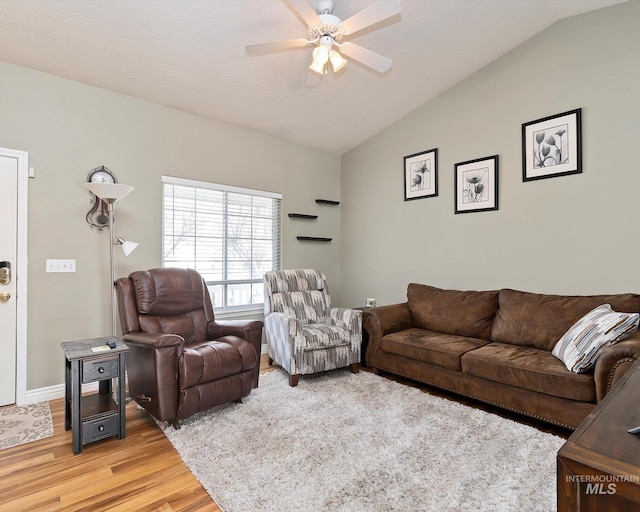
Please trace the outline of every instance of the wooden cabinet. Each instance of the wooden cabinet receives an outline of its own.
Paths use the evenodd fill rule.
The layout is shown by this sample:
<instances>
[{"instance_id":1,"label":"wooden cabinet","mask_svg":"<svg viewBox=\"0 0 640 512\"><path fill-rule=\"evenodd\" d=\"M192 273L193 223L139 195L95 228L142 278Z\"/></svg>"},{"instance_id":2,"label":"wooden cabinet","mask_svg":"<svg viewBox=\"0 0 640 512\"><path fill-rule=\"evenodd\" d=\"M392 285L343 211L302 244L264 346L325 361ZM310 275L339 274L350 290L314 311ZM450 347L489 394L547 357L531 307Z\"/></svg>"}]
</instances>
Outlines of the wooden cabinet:
<instances>
[{"instance_id":1,"label":"wooden cabinet","mask_svg":"<svg viewBox=\"0 0 640 512\"><path fill-rule=\"evenodd\" d=\"M65 356L65 430L72 429L73 454L81 453L83 445L113 436L123 439L126 435L125 414L125 355L128 348L123 342L111 337L105 337L75 341L70 341L61 343ZM83 394L82 385L98 382L98 393ZM110 349L107 345L111 341L115 343L115 347Z\"/></svg>"},{"instance_id":2,"label":"wooden cabinet","mask_svg":"<svg viewBox=\"0 0 640 512\"><path fill-rule=\"evenodd\" d=\"M640 510L640 436L628 433L629 429L640 426L640 360L638 360L614 388L592 412L570 437L557 454L558 511L602 512L628 512Z\"/></svg>"}]
</instances>

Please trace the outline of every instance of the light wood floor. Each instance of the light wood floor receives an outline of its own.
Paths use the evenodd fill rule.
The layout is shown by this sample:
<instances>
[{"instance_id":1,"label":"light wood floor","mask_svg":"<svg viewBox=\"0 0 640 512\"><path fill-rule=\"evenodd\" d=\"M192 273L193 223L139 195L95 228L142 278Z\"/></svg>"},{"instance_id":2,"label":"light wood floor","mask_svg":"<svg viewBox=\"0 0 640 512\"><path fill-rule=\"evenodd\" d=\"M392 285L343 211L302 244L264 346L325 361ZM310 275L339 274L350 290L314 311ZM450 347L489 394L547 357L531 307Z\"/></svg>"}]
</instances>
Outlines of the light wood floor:
<instances>
[{"instance_id":1,"label":"light wood floor","mask_svg":"<svg viewBox=\"0 0 640 512\"><path fill-rule=\"evenodd\" d=\"M64 431L64 399L50 401L55 433L50 438L5 450L0 450L0 512L43 511L85 511L160 512L187 511L220 512L219 508L183 463L176 451L150 416L132 402L127 405L127 434L125 440L109 439L84 446L83 453L73 456L71 444L71 432ZM467 400L404 379L392 378L408 385L418 387L425 392L453 399L474 407L489 410L566 438L571 432ZM261 375L271 370L267 363L267 357L263 356L261 362Z\"/></svg>"},{"instance_id":2,"label":"light wood floor","mask_svg":"<svg viewBox=\"0 0 640 512\"><path fill-rule=\"evenodd\" d=\"M126 405L127 425L126 439L120 440L114 438L85 445L81 454L73 455L71 432L64 429L64 398L49 402L54 426L54 435L49 438L0 451L0 512L81 511L163 512L184 511L220 512L219 508L183 463L174 448L145 410L140 410L133 401ZM261 366L261 374L270 371L264 355Z\"/></svg>"}]
</instances>

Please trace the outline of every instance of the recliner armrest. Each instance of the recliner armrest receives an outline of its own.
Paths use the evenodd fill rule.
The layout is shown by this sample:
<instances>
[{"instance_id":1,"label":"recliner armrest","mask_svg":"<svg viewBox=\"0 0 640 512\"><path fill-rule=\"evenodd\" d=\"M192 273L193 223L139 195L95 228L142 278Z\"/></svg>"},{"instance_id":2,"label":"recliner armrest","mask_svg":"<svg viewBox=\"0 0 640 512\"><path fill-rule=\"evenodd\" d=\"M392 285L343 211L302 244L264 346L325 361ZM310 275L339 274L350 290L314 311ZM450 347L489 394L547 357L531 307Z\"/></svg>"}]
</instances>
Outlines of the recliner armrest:
<instances>
[{"instance_id":1,"label":"recliner armrest","mask_svg":"<svg viewBox=\"0 0 640 512\"><path fill-rule=\"evenodd\" d=\"M218 321L210 322L207 328L209 338L213 340L224 336L231 335L239 337L245 340L253 345L259 357L261 351L263 322L258 320L231 320L229 321Z\"/></svg>"},{"instance_id":2,"label":"recliner armrest","mask_svg":"<svg viewBox=\"0 0 640 512\"><path fill-rule=\"evenodd\" d=\"M345 328L352 334L361 335L362 323L362 311L350 308L342 308L332 307L326 309L324 312L323 323L339 326Z\"/></svg>"},{"instance_id":3,"label":"recliner armrest","mask_svg":"<svg viewBox=\"0 0 640 512\"><path fill-rule=\"evenodd\" d=\"M239 320L219 321L217 320L208 324L208 334L211 339L228 335L234 335L249 340L247 338L261 331L263 327L263 322L258 320Z\"/></svg>"},{"instance_id":4,"label":"recliner armrest","mask_svg":"<svg viewBox=\"0 0 640 512\"><path fill-rule=\"evenodd\" d=\"M640 357L640 332L636 332L633 336L606 348L602 353L597 360L594 372L594 377L597 402L600 402L619 380L624 374Z\"/></svg>"},{"instance_id":5,"label":"recliner armrest","mask_svg":"<svg viewBox=\"0 0 640 512\"><path fill-rule=\"evenodd\" d=\"M262 349L262 331L264 323L258 320L230 320L228 321L214 321L209 323L207 327L208 337L213 340L226 336L236 336L245 340L253 346L259 362ZM258 386L260 365L258 361L255 367L254 378L254 388Z\"/></svg>"},{"instance_id":6,"label":"recliner armrest","mask_svg":"<svg viewBox=\"0 0 640 512\"><path fill-rule=\"evenodd\" d=\"M278 312L274 312L268 314L265 318L265 324L269 326L268 331L284 333L286 338L291 345L292 350L294 348L291 342L295 338L301 333L301 322L297 318Z\"/></svg>"},{"instance_id":7,"label":"recliner armrest","mask_svg":"<svg viewBox=\"0 0 640 512\"><path fill-rule=\"evenodd\" d=\"M123 335L123 340L128 343L134 344L142 347L155 348L175 346L181 345L185 343L184 338L176 334L156 333L132 332Z\"/></svg>"}]
</instances>

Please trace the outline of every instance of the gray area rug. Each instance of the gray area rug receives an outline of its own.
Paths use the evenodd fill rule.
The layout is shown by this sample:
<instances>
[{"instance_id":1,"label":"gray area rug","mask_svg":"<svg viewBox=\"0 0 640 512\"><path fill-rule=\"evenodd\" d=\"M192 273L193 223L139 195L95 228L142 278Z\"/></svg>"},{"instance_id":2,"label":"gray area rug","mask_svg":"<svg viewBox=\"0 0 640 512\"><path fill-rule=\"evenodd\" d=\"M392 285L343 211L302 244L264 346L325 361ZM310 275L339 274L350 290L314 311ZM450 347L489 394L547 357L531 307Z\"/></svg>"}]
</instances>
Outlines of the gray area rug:
<instances>
[{"instance_id":1,"label":"gray area rug","mask_svg":"<svg viewBox=\"0 0 640 512\"><path fill-rule=\"evenodd\" d=\"M366 372L353 375L346 369L302 378L297 388L289 388L287 375L279 370L260 377L260 386L241 404L228 404L193 416L177 431L165 423L162 428L186 464L224 512L280 511L284 512L351 511L548 511L556 509L556 452L565 441L561 438L495 415L447 400Z\"/></svg>"},{"instance_id":2,"label":"gray area rug","mask_svg":"<svg viewBox=\"0 0 640 512\"><path fill-rule=\"evenodd\" d=\"M0 408L0 450L9 448L30 442L53 436L53 424L48 402L43 402L22 406L9 406Z\"/></svg>"}]
</instances>

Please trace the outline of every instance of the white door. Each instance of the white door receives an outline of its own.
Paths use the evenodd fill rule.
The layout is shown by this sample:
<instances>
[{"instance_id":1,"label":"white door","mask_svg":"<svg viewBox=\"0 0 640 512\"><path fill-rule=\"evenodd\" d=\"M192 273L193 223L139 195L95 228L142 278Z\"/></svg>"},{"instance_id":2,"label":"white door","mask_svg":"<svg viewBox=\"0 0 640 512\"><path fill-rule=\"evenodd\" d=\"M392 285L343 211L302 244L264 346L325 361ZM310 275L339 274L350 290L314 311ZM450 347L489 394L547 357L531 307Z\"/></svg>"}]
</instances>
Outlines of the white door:
<instances>
[{"instance_id":1,"label":"white door","mask_svg":"<svg viewBox=\"0 0 640 512\"><path fill-rule=\"evenodd\" d=\"M18 159L0 155L0 354L0 406L16 403L17 331L17 316L16 283L15 276L17 260L18 186ZM5 274L3 280L3 271L10 274L9 279Z\"/></svg>"}]
</instances>

